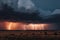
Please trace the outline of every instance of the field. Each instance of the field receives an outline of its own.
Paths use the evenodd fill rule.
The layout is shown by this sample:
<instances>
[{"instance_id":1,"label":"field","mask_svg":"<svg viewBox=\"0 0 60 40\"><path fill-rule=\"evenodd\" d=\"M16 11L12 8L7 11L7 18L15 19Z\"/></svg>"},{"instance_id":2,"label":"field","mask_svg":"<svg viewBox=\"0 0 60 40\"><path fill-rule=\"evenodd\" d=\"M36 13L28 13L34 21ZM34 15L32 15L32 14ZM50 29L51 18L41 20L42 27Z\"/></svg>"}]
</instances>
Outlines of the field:
<instances>
[{"instance_id":1,"label":"field","mask_svg":"<svg viewBox=\"0 0 60 40\"><path fill-rule=\"evenodd\" d=\"M39 31L35 31L31 30L33 31L28 30L30 31L25 31L21 30L21 31L18 30L14 31L10 30L12 31L3 30L5 31L0 31L0 40L33 40L31 39L36 40L60 40L60 31L45 31L47 30L43 31L44 30Z\"/></svg>"}]
</instances>

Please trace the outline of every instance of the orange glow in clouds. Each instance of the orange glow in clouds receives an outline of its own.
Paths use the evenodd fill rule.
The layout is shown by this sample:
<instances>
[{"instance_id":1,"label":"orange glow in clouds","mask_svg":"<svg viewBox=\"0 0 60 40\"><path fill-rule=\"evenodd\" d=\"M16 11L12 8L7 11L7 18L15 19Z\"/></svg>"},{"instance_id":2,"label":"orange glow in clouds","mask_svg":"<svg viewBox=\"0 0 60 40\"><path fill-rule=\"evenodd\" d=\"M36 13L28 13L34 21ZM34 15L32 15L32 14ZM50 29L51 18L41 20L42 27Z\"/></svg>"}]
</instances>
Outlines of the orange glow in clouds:
<instances>
[{"instance_id":1,"label":"orange glow in clouds","mask_svg":"<svg viewBox=\"0 0 60 40\"><path fill-rule=\"evenodd\" d=\"M24 23L20 22L22 23L18 22L5 22L5 26L7 30L46 30L44 29L48 27L48 24L31 24L33 23L29 24Z\"/></svg>"},{"instance_id":2,"label":"orange glow in clouds","mask_svg":"<svg viewBox=\"0 0 60 40\"><path fill-rule=\"evenodd\" d=\"M8 30L15 30L16 28L16 26L17 24L13 22L6 22L6 26Z\"/></svg>"},{"instance_id":3,"label":"orange glow in clouds","mask_svg":"<svg viewBox=\"0 0 60 40\"><path fill-rule=\"evenodd\" d=\"M25 30L25 26L24 23L14 22L5 22L5 26L7 30Z\"/></svg>"},{"instance_id":4,"label":"orange glow in clouds","mask_svg":"<svg viewBox=\"0 0 60 40\"><path fill-rule=\"evenodd\" d=\"M27 29L30 30L44 30L46 26L47 27L49 25L45 24L29 24L28 26L27 24Z\"/></svg>"}]
</instances>

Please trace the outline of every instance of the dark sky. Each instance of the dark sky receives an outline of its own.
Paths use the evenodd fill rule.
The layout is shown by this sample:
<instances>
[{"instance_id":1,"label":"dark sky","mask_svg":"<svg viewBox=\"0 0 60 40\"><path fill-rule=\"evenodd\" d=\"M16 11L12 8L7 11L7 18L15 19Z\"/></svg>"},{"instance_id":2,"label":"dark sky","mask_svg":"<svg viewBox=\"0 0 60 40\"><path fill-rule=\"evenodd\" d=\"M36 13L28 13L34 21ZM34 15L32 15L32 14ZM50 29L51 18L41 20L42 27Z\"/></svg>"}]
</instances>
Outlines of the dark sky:
<instances>
[{"instance_id":1,"label":"dark sky","mask_svg":"<svg viewBox=\"0 0 60 40\"><path fill-rule=\"evenodd\" d=\"M48 10L53 11L55 9L60 9L60 0L32 0L35 4L36 6L45 10Z\"/></svg>"},{"instance_id":2,"label":"dark sky","mask_svg":"<svg viewBox=\"0 0 60 40\"><path fill-rule=\"evenodd\" d=\"M45 11L54 11L55 9L60 9L60 0L32 0L32 1L25 1L25 0L23 1L21 0L21 2L27 2L23 5L23 3L21 4L19 3L19 8L20 6L25 6L27 9L31 7L35 7L36 6L37 8L41 8L42 10L45 10ZM56 29L56 27L54 25L53 28L51 28L51 31L52 29ZM0 25L2 30L2 25L3 23ZM15 16L15 18L18 18ZM18 16L20 18L20 16ZM22 17L23 19L24 17ZM45 14L42 14L45 15ZM7 13L6 13L7 14ZM59 26L60 26L60 25ZM49 26L50 27L50 26ZM52 27L52 26L51 26Z\"/></svg>"}]
</instances>

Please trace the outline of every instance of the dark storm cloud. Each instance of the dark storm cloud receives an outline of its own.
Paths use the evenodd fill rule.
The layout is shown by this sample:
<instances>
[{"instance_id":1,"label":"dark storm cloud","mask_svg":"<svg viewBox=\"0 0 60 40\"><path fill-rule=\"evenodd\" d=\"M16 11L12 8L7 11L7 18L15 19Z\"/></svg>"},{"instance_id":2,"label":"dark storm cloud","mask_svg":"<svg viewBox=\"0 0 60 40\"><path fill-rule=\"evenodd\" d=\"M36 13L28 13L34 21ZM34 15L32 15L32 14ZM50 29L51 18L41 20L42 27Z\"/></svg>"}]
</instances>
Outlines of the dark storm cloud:
<instances>
[{"instance_id":1,"label":"dark storm cloud","mask_svg":"<svg viewBox=\"0 0 60 40\"><path fill-rule=\"evenodd\" d=\"M56 9L60 9L60 0L32 0L38 8L41 8L45 10L49 10L52 11Z\"/></svg>"},{"instance_id":2,"label":"dark storm cloud","mask_svg":"<svg viewBox=\"0 0 60 40\"><path fill-rule=\"evenodd\" d=\"M25 22L30 21L40 21L41 20L41 16L40 18L38 10L35 11L31 13L29 12L20 12L22 11L18 12L14 11L14 9L9 6L5 4L2 6L2 10L0 10L0 20L6 20L10 21L8 20L13 21L27 21Z\"/></svg>"},{"instance_id":3,"label":"dark storm cloud","mask_svg":"<svg viewBox=\"0 0 60 40\"><path fill-rule=\"evenodd\" d=\"M60 9L60 0L32 0L32 2L36 5L37 8L39 9L40 8L43 10L43 12L41 13L43 18L45 18L45 14L47 16L51 15L52 13L51 12L53 12L55 9ZM48 11L51 11L51 12L48 12ZM45 13L44 11L46 11ZM40 11L40 12L42 12ZM44 12L44 13L43 13Z\"/></svg>"}]
</instances>

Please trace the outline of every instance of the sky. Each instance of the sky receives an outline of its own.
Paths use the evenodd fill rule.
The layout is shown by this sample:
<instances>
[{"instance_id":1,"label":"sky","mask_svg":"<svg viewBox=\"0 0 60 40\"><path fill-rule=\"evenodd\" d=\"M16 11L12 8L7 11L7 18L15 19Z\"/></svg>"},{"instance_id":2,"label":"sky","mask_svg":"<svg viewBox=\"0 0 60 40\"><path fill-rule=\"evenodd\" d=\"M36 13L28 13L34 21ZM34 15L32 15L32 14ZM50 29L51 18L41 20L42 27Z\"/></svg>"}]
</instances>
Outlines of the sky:
<instances>
[{"instance_id":1,"label":"sky","mask_svg":"<svg viewBox=\"0 0 60 40\"><path fill-rule=\"evenodd\" d=\"M31 8L34 9L34 8L38 9L40 13L41 16L47 16L47 15L51 15L51 12L55 13L53 11L57 9L60 9L60 0L18 0L18 10L20 7L25 7L26 9L31 9ZM7 23L7 26L11 27L10 26L15 26L16 25L16 23ZM0 26L2 26L2 24L4 24L4 27L6 23L2 23ZM35 24L32 24L33 27ZM27 25L30 26L31 24ZM16 2L16 1L13 1L13 2ZM19 23L17 23L17 26ZM52 29L55 27L55 24L54 27ZM57 11L58 12L59 10ZM8 24L10 24L8 25ZM20 27L18 26L18 27ZM15 7L15 6L14 6ZM55 12L56 13L56 12ZM43 25L42 25L43 26ZM50 27L50 26L49 26ZM52 26L51 26L52 27ZM2 28L2 27L1 28Z\"/></svg>"},{"instance_id":2,"label":"sky","mask_svg":"<svg viewBox=\"0 0 60 40\"><path fill-rule=\"evenodd\" d=\"M34 7L40 8L46 11L54 11L56 9L60 9L60 0L18 0L18 7L25 6L27 8L29 8L33 6ZM3 0L3 1L4 1L5 0ZM15 3L15 0L14 1Z\"/></svg>"},{"instance_id":3,"label":"sky","mask_svg":"<svg viewBox=\"0 0 60 40\"><path fill-rule=\"evenodd\" d=\"M56 14L58 13L54 11L56 10L56 11L60 11L59 8L60 10L60 0L31 0L39 10L40 12L40 16L44 17L42 18L47 18L47 16L49 16L53 14L53 13ZM59 13L60 13L60 12L59 12Z\"/></svg>"},{"instance_id":4,"label":"sky","mask_svg":"<svg viewBox=\"0 0 60 40\"><path fill-rule=\"evenodd\" d=\"M44 10L48 10L53 11L56 9L60 9L60 0L32 0L36 6Z\"/></svg>"},{"instance_id":5,"label":"sky","mask_svg":"<svg viewBox=\"0 0 60 40\"><path fill-rule=\"evenodd\" d=\"M35 5L31 0L18 0L18 8L23 7L27 8L25 9L29 9L36 6Z\"/></svg>"},{"instance_id":6,"label":"sky","mask_svg":"<svg viewBox=\"0 0 60 40\"><path fill-rule=\"evenodd\" d=\"M33 11L33 9L35 10L35 9L38 9L40 13L40 16L44 17L53 14L55 12L56 9L60 9L60 0L18 0L18 2L16 2L15 0L13 0L13 3L14 3L14 9L18 5L18 10L20 7L25 7L26 9L31 9ZM16 4L16 6L15 5ZM15 3L14 2L15 2ZM17 4L16 4L17 3Z\"/></svg>"},{"instance_id":7,"label":"sky","mask_svg":"<svg viewBox=\"0 0 60 40\"><path fill-rule=\"evenodd\" d=\"M19 0L18 3L18 7L22 7L23 5L26 9L30 9L34 7L38 8L38 9L40 12L42 17L44 17L48 15L51 15L56 9L60 9L60 0Z\"/></svg>"},{"instance_id":8,"label":"sky","mask_svg":"<svg viewBox=\"0 0 60 40\"><path fill-rule=\"evenodd\" d=\"M48 13L50 16L49 12L50 14L52 12L56 9L60 9L60 0L18 0L18 4L16 6L14 6L14 8L18 5L18 9L23 6L27 9L30 9L36 7L40 10L38 11L42 11L43 12L42 15L45 13L47 15L46 13ZM15 0L14 0L13 4L15 2ZM14 4L15 5L17 3ZM50 12L50 11L51 11L51 12Z\"/></svg>"},{"instance_id":9,"label":"sky","mask_svg":"<svg viewBox=\"0 0 60 40\"><path fill-rule=\"evenodd\" d=\"M18 0L18 9L21 7L25 7L27 9L32 9L33 12L35 9L40 10L38 11L42 14L39 14L43 17L49 15L50 15L51 11L49 10L44 10L45 7L43 8L40 7L45 4L41 4L41 1L39 0L34 1L36 0ZM42 3L44 2L43 0ZM34 10L33 11L33 9L34 9ZM45 15L44 16L44 14L45 14Z\"/></svg>"}]
</instances>

